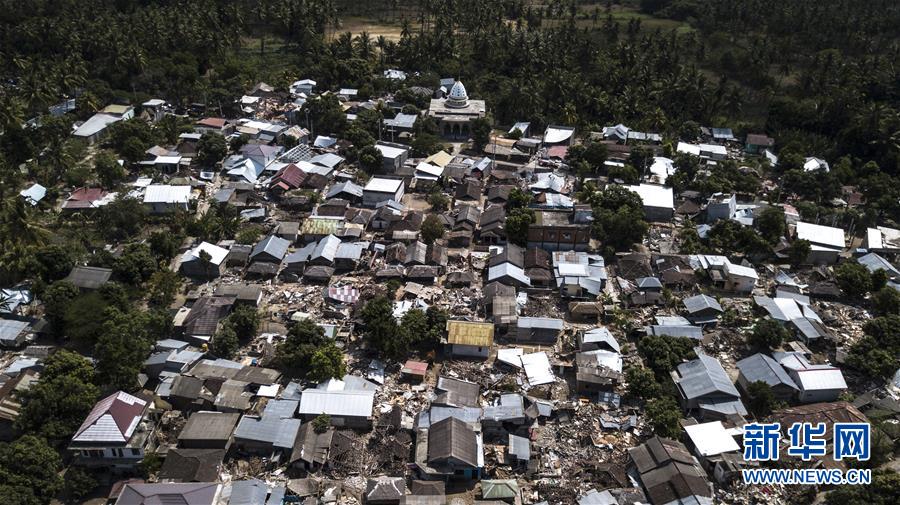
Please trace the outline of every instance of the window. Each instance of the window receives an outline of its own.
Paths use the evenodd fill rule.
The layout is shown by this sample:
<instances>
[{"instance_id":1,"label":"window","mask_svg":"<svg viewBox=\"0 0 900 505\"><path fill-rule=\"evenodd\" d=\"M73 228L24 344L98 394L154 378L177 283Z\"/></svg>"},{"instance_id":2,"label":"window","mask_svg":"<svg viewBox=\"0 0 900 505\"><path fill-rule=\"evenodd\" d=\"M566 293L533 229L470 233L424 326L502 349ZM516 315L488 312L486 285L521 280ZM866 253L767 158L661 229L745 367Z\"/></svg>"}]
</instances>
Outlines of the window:
<instances>
[{"instance_id":1,"label":"window","mask_svg":"<svg viewBox=\"0 0 900 505\"><path fill-rule=\"evenodd\" d=\"M131 455L134 456L140 456L141 451L137 448L131 448Z\"/></svg>"}]
</instances>

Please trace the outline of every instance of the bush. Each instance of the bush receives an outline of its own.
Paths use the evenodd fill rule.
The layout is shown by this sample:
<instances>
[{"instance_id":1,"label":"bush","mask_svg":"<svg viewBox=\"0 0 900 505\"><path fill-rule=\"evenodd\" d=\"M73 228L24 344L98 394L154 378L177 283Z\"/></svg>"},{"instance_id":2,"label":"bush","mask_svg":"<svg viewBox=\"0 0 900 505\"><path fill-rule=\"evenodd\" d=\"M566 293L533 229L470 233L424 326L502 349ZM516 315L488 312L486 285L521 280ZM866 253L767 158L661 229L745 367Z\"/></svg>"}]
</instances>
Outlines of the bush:
<instances>
[{"instance_id":1,"label":"bush","mask_svg":"<svg viewBox=\"0 0 900 505\"><path fill-rule=\"evenodd\" d=\"M763 350L769 350L777 348L790 337L789 332L781 323L772 319L760 319L755 324L748 340L752 347Z\"/></svg>"},{"instance_id":2,"label":"bush","mask_svg":"<svg viewBox=\"0 0 900 505\"><path fill-rule=\"evenodd\" d=\"M674 399L665 395L664 397L653 399L647 402L645 410L647 418L656 435L663 437L675 439L679 438L681 431L681 427L679 422L682 416L680 407Z\"/></svg>"},{"instance_id":3,"label":"bush","mask_svg":"<svg viewBox=\"0 0 900 505\"><path fill-rule=\"evenodd\" d=\"M835 279L837 284L846 295L853 298L862 298L871 288L871 277L868 270L862 265L854 261L845 261L835 269Z\"/></svg>"},{"instance_id":4,"label":"bush","mask_svg":"<svg viewBox=\"0 0 900 505\"><path fill-rule=\"evenodd\" d=\"M443 237L445 229L439 217L434 214L429 214L424 220L420 231L423 242L429 245L433 244L437 240Z\"/></svg>"}]
</instances>

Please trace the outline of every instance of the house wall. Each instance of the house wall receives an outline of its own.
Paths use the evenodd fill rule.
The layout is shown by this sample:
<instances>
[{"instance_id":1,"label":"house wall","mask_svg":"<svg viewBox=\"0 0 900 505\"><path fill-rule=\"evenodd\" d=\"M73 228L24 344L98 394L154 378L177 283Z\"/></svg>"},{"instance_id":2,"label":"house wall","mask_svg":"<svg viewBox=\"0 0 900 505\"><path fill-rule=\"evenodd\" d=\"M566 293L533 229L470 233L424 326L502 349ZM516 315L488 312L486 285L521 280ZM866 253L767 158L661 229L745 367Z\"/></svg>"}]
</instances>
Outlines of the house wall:
<instances>
[{"instance_id":1,"label":"house wall","mask_svg":"<svg viewBox=\"0 0 900 505\"><path fill-rule=\"evenodd\" d=\"M828 250L812 250L807 257L807 263L816 265L833 264L838 261L839 253L838 251Z\"/></svg>"},{"instance_id":2,"label":"house wall","mask_svg":"<svg viewBox=\"0 0 900 505\"><path fill-rule=\"evenodd\" d=\"M482 358L487 359L490 352L490 347L480 347L456 344L449 344L450 354L453 355Z\"/></svg>"},{"instance_id":3,"label":"house wall","mask_svg":"<svg viewBox=\"0 0 900 505\"><path fill-rule=\"evenodd\" d=\"M391 199L399 202L404 194L404 188L402 184L395 193L370 191L364 191L363 196L363 206L374 207L379 203Z\"/></svg>"},{"instance_id":4,"label":"house wall","mask_svg":"<svg viewBox=\"0 0 900 505\"><path fill-rule=\"evenodd\" d=\"M173 203L155 202L153 203L145 203L145 205L151 214L162 214L175 212L177 209L181 209L185 211L189 210L189 203Z\"/></svg>"},{"instance_id":5,"label":"house wall","mask_svg":"<svg viewBox=\"0 0 900 505\"><path fill-rule=\"evenodd\" d=\"M520 328L517 327L515 337L516 341L521 342L552 343L556 343L559 334L556 330L544 329Z\"/></svg>"},{"instance_id":6,"label":"house wall","mask_svg":"<svg viewBox=\"0 0 900 505\"><path fill-rule=\"evenodd\" d=\"M674 215L674 211L672 208L664 207L643 206L645 217L648 221L663 222L670 221Z\"/></svg>"},{"instance_id":7,"label":"house wall","mask_svg":"<svg viewBox=\"0 0 900 505\"><path fill-rule=\"evenodd\" d=\"M216 278L220 276L224 268L224 263L217 266L217 265L207 262L202 262L198 260L183 262L180 267L180 270L182 274L188 277L199 278Z\"/></svg>"},{"instance_id":8,"label":"house wall","mask_svg":"<svg viewBox=\"0 0 900 505\"><path fill-rule=\"evenodd\" d=\"M538 247L550 251L568 250L583 251L587 251L590 240L590 225L569 225L565 226L543 225L532 224L529 228L528 233L528 247Z\"/></svg>"},{"instance_id":9,"label":"house wall","mask_svg":"<svg viewBox=\"0 0 900 505\"><path fill-rule=\"evenodd\" d=\"M133 468L141 462L144 456L144 450L140 448L112 447L95 447L72 450L75 457L74 463L80 466L98 468L105 467L121 469L129 469Z\"/></svg>"},{"instance_id":10,"label":"house wall","mask_svg":"<svg viewBox=\"0 0 900 505\"><path fill-rule=\"evenodd\" d=\"M843 390L841 389L831 389L827 390L821 390L801 391L798 396L799 401L802 403L814 403L835 401Z\"/></svg>"}]
</instances>

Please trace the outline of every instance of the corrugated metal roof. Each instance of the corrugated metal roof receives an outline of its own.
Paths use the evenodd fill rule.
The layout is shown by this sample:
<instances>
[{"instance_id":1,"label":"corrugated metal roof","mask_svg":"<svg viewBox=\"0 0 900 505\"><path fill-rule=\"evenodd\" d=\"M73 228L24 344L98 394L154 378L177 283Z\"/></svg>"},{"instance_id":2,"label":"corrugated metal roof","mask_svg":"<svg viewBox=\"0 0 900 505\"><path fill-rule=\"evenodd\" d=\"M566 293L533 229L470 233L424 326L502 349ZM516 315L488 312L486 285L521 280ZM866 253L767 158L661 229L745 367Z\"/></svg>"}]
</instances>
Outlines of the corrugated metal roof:
<instances>
[{"instance_id":1,"label":"corrugated metal roof","mask_svg":"<svg viewBox=\"0 0 900 505\"><path fill-rule=\"evenodd\" d=\"M144 409L147 405L146 401L124 392L120 391L105 398L96 404L72 438L72 443L94 443L101 442L124 443L130 439L135 429L142 418Z\"/></svg>"},{"instance_id":2,"label":"corrugated metal roof","mask_svg":"<svg viewBox=\"0 0 900 505\"><path fill-rule=\"evenodd\" d=\"M260 254L265 253L279 260L281 260L285 255L291 242L275 235L270 235L256 244L251 252L250 257L252 259Z\"/></svg>"},{"instance_id":3,"label":"corrugated metal roof","mask_svg":"<svg viewBox=\"0 0 900 505\"><path fill-rule=\"evenodd\" d=\"M782 384L786 385L797 390L797 386L781 365L771 357L758 353L741 360L736 363L737 367L746 380L750 383L761 381L772 387Z\"/></svg>"},{"instance_id":4,"label":"corrugated metal roof","mask_svg":"<svg viewBox=\"0 0 900 505\"><path fill-rule=\"evenodd\" d=\"M717 359L701 354L697 359L678 365L677 369L679 376L678 385L688 399L694 399L717 393L738 398L740 395L720 363Z\"/></svg>"},{"instance_id":5,"label":"corrugated metal roof","mask_svg":"<svg viewBox=\"0 0 900 505\"><path fill-rule=\"evenodd\" d=\"M446 327L448 334L448 343L456 345L466 345L480 347L489 347L493 344L494 332L494 325L490 323L453 320L448 320Z\"/></svg>"},{"instance_id":6,"label":"corrugated metal roof","mask_svg":"<svg viewBox=\"0 0 900 505\"><path fill-rule=\"evenodd\" d=\"M691 313L695 313L707 309L713 309L718 312L723 312L723 309L717 300L707 295L701 294L684 299L683 303L687 311Z\"/></svg>"},{"instance_id":7,"label":"corrugated metal roof","mask_svg":"<svg viewBox=\"0 0 900 505\"><path fill-rule=\"evenodd\" d=\"M312 415L327 414L333 416L343 416L368 418L372 416L375 392L360 390L346 391L328 391L316 389L306 389L301 394L299 413L303 415Z\"/></svg>"},{"instance_id":8,"label":"corrugated metal roof","mask_svg":"<svg viewBox=\"0 0 900 505\"><path fill-rule=\"evenodd\" d=\"M548 357L545 352L536 352L538 353L525 354L520 357L529 383L532 386L551 383L555 382L555 377L552 371Z\"/></svg>"}]
</instances>

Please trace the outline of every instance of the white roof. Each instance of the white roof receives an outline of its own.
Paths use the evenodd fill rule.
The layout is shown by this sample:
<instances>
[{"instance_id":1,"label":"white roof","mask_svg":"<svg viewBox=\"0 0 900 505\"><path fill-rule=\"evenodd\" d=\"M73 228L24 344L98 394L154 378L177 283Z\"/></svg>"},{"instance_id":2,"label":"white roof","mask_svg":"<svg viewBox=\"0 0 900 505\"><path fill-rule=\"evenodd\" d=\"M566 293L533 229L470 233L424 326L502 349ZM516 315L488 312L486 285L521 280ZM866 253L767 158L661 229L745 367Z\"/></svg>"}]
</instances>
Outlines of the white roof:
<instances>
[{"instance_id":1,"label":"white roof","mask_svg":"<svg viewBox=\"0 0 900 505\"><path fill-rule=\"evenodd\" d=\"M210 262L216 265L220 265L227 255L229 251L226 249L207 242L202 242L199 245L185 252L182 256L182 262L187 262L197 260L199 260L201 251L203 251L210 255Z\"/></svg>"},{"instance_id":2,"label":"white roof","mask_svg":"<svg viewBox=\"0 0 900 505\"><path fill-rule=\"evenodd\" d=\"M623 369L623 357L617 352L605 350L595 350L591 351L583 351L579 355L591 357L597 365L605 367L617 372L621 373Z\"/></svg>"},{"instance_id":3,"label":"white roof","mask_svg":"<svg viewBox=\"0 0 900 505\"><path fill-rule=\"evenodd\" d=\"M422 172L425 174L430 175L436 177L440 177L443 173L444 169L442 168L423 161L419 163L416 167L416 172Z\"/></svg>"},{"instance_id":4,"label":"white roof","mask_svg":"<svg viewBox=\"0 0 900 505\"><path fill-rule=\"evenodd\" d=\"M725 428L720 421L692 425L683 427L693 443L699 455L706 457L713 456L724 453L739 451L740 448L738 444Z\"/></svg>"},{"instance_id":5,"label":"white roof","mask_svg":"<svg viewBox=\"0 0 900 505\"><path fill-rule=\"evenodd\" d=\"M525 354L521 356L522 365L526 372L529 384L533 386L555 382L555 377L553 374L547 354L544 352L537 352L539 353Z\"/></svg>"},{"instance_id":6,"label":"white roof","mask_svg":"<svg viewBox=\"0 0 900 505\"><path fill-rule=\"evenodd\" d=\"M504 363L508 364L517 368L521 368L522 364L521 357L524 353L523 348L502 348L497 350L497 360Z\"/></svg>"},{"instance_id":7,"label":"white roof","mask_svg":"<svg viewBox=\"0 0 900 505\"><path fill-rule=\"evenodd\" d=\"M825 160L815 157L806 157L803 166L804 171L813 171L821 169L828 173L829 169L829 164Z\"/></svg>"},{"instance_id":8,"label":"white roof","mask_svg":"<svg viewBox=\"0 0 900 505\"><path fill-rule=\"evenodd\" d=\"M665 183L668 177L674 173L675 169L673 160L663 157L654 157L653 162L650 167L650 172L660 184Z\"/></svg>"},{"instance_id":9,"label":"white roof","mask_svg":"<svg viewBox=\"0 0 900 505\"><path fill-rule=\"evenodd\" d=\"M178 164L182 161L182 156L157 156L153 163L158 164Z\"/></svg>"},{"instance_id":10,"label":"white roof","mask_svg":"<svg viewBox=\"0 0 900 505\"><path fill-rule=\"evenodd\" d=\"M333 390L307 389L302 392L298 411L300 415L313 415L326 414L334 416L370 417L373 410L375 391L357 390Z\"/></svg>"},{"instance_id":11,"label":"white roof","mask_svg":"<svg viewBox=\"0 0 900 505\"><path fill-rule=\"evenodd\" d=\"M141 106L152 107L153 107L165 104L165 100L159 99L151 99L141 104L143 105Z\"/></svg>"},{"instance_id":12,"label":"white roof","mask_svg":"<svg viewBox=\"0 0 900 505\"><path fill-rule=\"evenodd\" d=\"M682 142L679 142L676 149L677 152L685 153L689 154L700 157L700 146L686 143Z\"/></svg>"},{"instance_id":13,"label":"white roof","mask_svg":"<svg viewBox=\"0 0 900 505\"><path fill-rule=\"evenodd\" d=\"M544 138L544 143L557 143L567 141L574 133L574 128L568 127L560 127L548 126L545 131Z\"/></svg>"},{"instance_id":14,"label":"white roof","mask_svg":"<svg viewBox=\"0 0 900 505\"><path fill-rule=\"evenodd\" d=\"M867 228L866 233L866 240L868 248L883 248L883 238L882 233L879 229L875 228Z\"/></svg>"},{"instance_id":15,"label":"white roof","mask_svg":"<svg viewBox=\"0 0 900 505\"><path fill-rule=\"evenodd\" d=\"M796 230L797 238L809 241L811 243L841 249L845 248L845 237L843 229L803 222L796 223Z\"/></svg>"},{"instance_id":16,"label":"white roof","mask_svg":"<svg viewBox=\"0 0 900 505\"><path fill-rule=\"evenodd\" d=\"M698 149L702 152L706 152L718 154L723 155L727 155L727 149L723 146L715 144L700 144Z\"/></svg>"},{"instance_id":17,"label":"white roof","mask_svg":"<svg viewBox=\"0 0 900 505\"><path fill-rule=\"evenodd\" d=\"M104 113L96 113L75 130L73 134L80 137L89 137L101 131L111 124L121 120L122 116Z\"/></svg>"},{"instance_id":18,"label":"white roof","mask_svg":"<svg viewBox=\"0 0 900 505\"><path fill-rule=\"evenodd\" d=\"M758 279L758 274L754 268L748 267L741 265L729 262L725 264L725 269L729 275L733 275L755 279Z\"/></svg>"},{"instance_id":19,"label":"white roof","mask_svg":"<svg viewBox=\"0 0 900 505\"><path fill-rule=\"evenodd\" d=\"M393 159L399 157L408 151L401 148L379 144L375 144L374 147L380 151L383 157L390 159Z\"/></svg>"},{"instance_id":20,"label":"white roof","mask_svg":"<svg viewBox=\"0 0 900 505\"><path fill-rule=\"evenodd\" d=\"M160 185L151 185L146 188L143 203L189 203L191 192L191 187L186 185L182 186Z\"/></svg>"},{"instance_id":21,"label":"white roof","mask_svg":"<svg viewBox=\"0 0 900 505\"><path fill-rule=\"evenodd\" d=\"M530 278L525 273L523 269L517 266L507 262L505 262L489 268L488 273L488 282L492 281L501 277L508 276L526 285L530 286Z\"/></svg>"},{"instance_id":22,"label":"white roof","mask_svg":"<svg viewBox=\"0 0 900 505\"><path fill-rule=\"evenodd\" d=\"M374 177L368 182L364 188L364 191L387 193L395 193L402 187L403 181L398 179L390 179Z\"/></svg>"},{"instance_id":23,"label":"white roof","mask_svg":"<svg viewBox=\"0 0 900 505\"><path fill-rule=\"evenodd\" d=\"M798 385L802 391L821 390L846 389L847 385L840 369L830 367L826 368L816 368L797 370L793 374L796 378Z\"/></svg>"},{"instance_id":24,"label":"white roof","mask_svg":"<svg viewBox=\"0 0 900 505\"><path fill-rule=\"evenodd\" d=\"M672 188L662 186L646 184L641 184L634 186L624 186L628 189L636 193L640 196L645 207L667 208L671 209L674 208L674 197Z\"/></svg>"},{"instance_id":25,"label":"white roof","mask_svg":"<svg viewBox=\"0 0 900 505\"><path fill-rule=\"evenodd\" d=\"M45 187L39 184L35 183L30 187L24 190L20 191L20 195L28 200L32 205L36 205L39 201L43 199L47 191Z\"/></svg>"}]
</instances>

